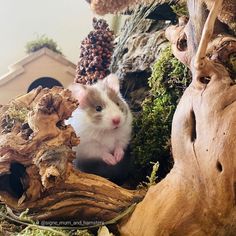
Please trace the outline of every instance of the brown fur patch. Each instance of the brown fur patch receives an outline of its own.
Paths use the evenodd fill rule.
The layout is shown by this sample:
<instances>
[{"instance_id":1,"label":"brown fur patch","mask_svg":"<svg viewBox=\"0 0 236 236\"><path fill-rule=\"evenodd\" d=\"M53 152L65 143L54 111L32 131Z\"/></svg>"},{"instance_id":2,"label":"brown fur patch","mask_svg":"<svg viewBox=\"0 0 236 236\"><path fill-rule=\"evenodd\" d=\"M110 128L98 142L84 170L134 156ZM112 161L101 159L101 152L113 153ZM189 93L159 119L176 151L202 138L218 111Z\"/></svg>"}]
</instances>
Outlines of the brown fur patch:
<instances>
[{"instance_id":1,"label":"brown fur patch","mask_svg":"<svg viewBox=\"0 0 236 236\"><path fill-rule=\"evenodd\" d=\"M115 103L124 114L127 114L128 110L128 109L124 101L119 97L118 93L117 93L112 89L108 88L108 89L107 93L109 98Z\"/></svg>"},{"instance_id":2,"label":"brown fur patch","mask_svg":"<svg viewBox=\"0 0 236 236\"><path fill-rule=\"evenodd\" d=\"M102 119L102 115L101 113L96 111L96 107L99 106L101 106L103 110L104 109L106 105L104 101L101 97L99 93L96 89L92 88L88 88L87 90L86 101L86 105L87 105L86 109L88 113L89 117L91 117L91 119L93 123L97 123L101 121Z\"/></svg>"}]
</instances>

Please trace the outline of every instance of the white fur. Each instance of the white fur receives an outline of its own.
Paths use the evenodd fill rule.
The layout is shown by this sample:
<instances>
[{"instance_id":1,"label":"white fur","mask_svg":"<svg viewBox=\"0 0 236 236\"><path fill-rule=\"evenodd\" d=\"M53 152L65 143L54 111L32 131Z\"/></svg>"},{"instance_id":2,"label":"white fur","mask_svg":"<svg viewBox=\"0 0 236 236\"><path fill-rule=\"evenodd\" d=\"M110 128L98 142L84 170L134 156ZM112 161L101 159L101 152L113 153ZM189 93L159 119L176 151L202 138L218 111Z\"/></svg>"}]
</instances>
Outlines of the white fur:
<instances>
[{"instance_id":1,"label":"white fur","mask_svg":"<svg viewBox=\"0 0 236 236\"><path fill-rule=\"evenodd\" d=\"M102 117L102 121L94 124L85 110L79 107L73 113L71 118L67 122L67 124L71 124L80 138L80 144L76 148L76 154L77 158L85 158L102 159L108 164L114 165L122 159L124 154L124 151L130 141L132 128L132 116L127 104L125 103L128 109L127 116L122 112L117 105L112 102L107 95L104 89L104 86L109 86L113 85L115 87L112 89L119 89L119 85L116 84L118 80L113 76L111 76L106 78L103 82L99 82L93 86L100 94L102 98L106 103L106 108L101 111ZM116 130L112 122L112 118L117 117L118 115L121 119L119 127ZM121 96L118 90L119 95Z\"/></svg>"}]
</instances>

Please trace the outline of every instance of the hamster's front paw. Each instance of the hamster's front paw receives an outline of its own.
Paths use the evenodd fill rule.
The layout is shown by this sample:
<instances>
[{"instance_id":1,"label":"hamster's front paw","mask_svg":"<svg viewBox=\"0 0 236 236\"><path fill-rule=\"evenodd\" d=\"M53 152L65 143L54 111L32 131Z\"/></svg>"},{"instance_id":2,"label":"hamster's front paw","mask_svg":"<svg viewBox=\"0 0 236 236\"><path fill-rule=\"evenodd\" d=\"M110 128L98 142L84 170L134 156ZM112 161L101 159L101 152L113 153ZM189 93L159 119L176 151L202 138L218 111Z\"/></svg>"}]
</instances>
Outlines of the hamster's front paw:
<instances>
[{"instance_id":1,"label":"hamster's front paw","mask_svg":"<svg viewBox=\"0 0 236 236\"><path fill-rule=\"evenodd\" d=\"M104 153L102 157L102 160L109 165L116 165L117 164L117 160L116 159L112 154L108 153Z\"/></svg>"},{"instance_id":2,"label":"hamster's front paw","mask_svg":"<svg viewBox=\"0 0 236 236\"><path fill-rule=\"evenodd\" d=\"M115 161L116 159L117 163L121 161L122 160L124 156L124 152L123 148L122 148L118 146L118 147L115 148L114 153Z\"/></svg>"}]
</instances>

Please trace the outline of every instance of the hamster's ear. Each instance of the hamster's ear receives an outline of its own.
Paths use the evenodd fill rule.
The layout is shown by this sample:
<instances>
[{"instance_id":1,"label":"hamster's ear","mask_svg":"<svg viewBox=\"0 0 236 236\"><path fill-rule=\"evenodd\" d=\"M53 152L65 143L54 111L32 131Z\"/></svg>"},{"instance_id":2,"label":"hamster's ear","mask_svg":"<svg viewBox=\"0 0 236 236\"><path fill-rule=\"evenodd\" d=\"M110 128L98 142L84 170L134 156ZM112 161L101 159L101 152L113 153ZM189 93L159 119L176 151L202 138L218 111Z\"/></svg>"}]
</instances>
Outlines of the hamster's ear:
<instances>
[{"instance_id":1,"label":"hamster's ear","mask_svg":"<svg viewBox=\"0 0 236 236\"><path fill-rule=\"evenodd\" d=\"M120 91L120 87L119 78L118 79L117 75L113 74L108 75L106 78L104 78L105 87L106 86L112 89L116 92L118 93Z\"/></svg>"},{"instance_id":2,"label":"hamster's ear","mask_svg":"<svg viewBox=\"0 0 236 236\"><path fill-rule=\"evenodd\" d=\"M68 89L72 92L72 96L76 99L77 99L79 103L79 107L84 108L86 106L87 94L88 93L87 88L86 86L78 83L73 83L68 86Z\"/></svg>"}]
</instances>

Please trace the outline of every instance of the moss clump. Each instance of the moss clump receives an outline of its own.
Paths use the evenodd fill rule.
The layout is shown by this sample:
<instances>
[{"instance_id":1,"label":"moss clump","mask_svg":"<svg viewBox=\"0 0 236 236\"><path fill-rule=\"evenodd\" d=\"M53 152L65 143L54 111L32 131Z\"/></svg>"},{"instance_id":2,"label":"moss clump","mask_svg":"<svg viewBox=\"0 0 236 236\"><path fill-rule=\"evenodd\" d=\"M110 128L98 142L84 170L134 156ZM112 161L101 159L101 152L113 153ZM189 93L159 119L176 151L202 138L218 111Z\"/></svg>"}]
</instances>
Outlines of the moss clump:
<instances>
[{"instance_id":1,"label":"moss clump","mask_svg":"<svg viewBox=\"0 0 236 236\"><path fill-rule=\"evenodd\" d=\"M85 230L73 229L74 230L59 228L55 228L57 229L47 226L42 226L38 225L28 216L27 215L28 210L27 210L21 214L18 220L11 217L7 212L6 207L4 204L0 204L0 235L24 236L78 236L94 236L88 230L84 229Z\"/></svg>"},{"instance_id":2,"label":"moss clump","mask_svg":"<svg viewBox=\"0 0 236 236\"><path fill-rule=\"evenodd\" d=\"M5 116L0 122L0 128L1 128L3 133L8 133L12 131L12 129L16 123L21 123L22 125L25 121L26 122L28 114L30 110L29 110L26 108L22 107L18 107L13 104L8 108L8 109Z\"/></svg>"},{"instance_id":3,"label":"moss clump","mask_svg":"<svg viewBox=\"0 0 236 236\"><path fill-rule=\"evenodd\" d=\"M0 235L17 235L17 233L21 231L23 228L22 226L16 225L6 219L4 216L6 213L6 209L5 205L4 205L0 203Z\"/></svg>"},{"instance_id":4,"label":"moss clump","mask_svg":"<svg viewBox=\"0 0 236 236\"><path fill-rule=\"evenodd\" d=\"M34 235L41 236L69 236L69 233L66 233L66 231L58 230L44 229L40 229L36 227L30 226L27 227L16 235L19 236L36 236Z\"/></svg>"},{"instance_id":5,"label":"moss clump","mask_svg":"<svg viewBox=\"0 0 236 236\"><path fill-rule=\"evenodd\" d=\"M18 232L17 236L54 236L92 236L94 235L90 233L86 230L67 230L55 229L48 227L48 229L41 229L36 226L35 227L31 226L29 226L27 227L19 233Z\"/></svg>"},{"instance_id":6,"label":"moss clump","mask_svg":"<svg viewBox=\"0 0 236 236\"><path fill-rule=\"evenodd\" d=\"M7 112L8 115L10 119L19 121L19 122L23 123L27 120L27 116L29 112L29 110L27 108L23 107L18 107L13 105L11 106L10 106Z\"/></svg>"},{"instance_id":7,"label":"moss clump","mask_svg":"<svg viewBox=\"0 0 236 236\"><path fill-rule=\"evenodd\" d=\"M26 52L28 53L32 53L37 51L45 47L59 54L62 54L61 50L59 49L57 44L54 40L49 38L44 35L41 36L34 40L30 41L26 44Z\"/></svg>"},{"instance_id":8,"label":"moss clump","mask_svg":"<svg viewBox=\"0 0 236 236\"><path fill-rule=\"evenodd\" d=\"M233 53L229 55L229 59L227 65L228 63L228 66L230 69L232 73L236 74L236 53Z\"/></svg>"},{"instance_id":9,"label":"moss clump","mask_svg":"<svg viewBox=\"0 0 236 236\"><path fill-rule=\"evenodd\" d=\"M145 99L142 105L142 112L134 121L134 128L133 137L131 143L131 155L135 176L138 176L138 181L143 181L150 172L152 167L151 162L159 162L160 166L158 172L158 176L161 178L165 176L171 168L172 164L170 144L170 138L172 119L178 102L183 92L190 82L190 78L187 67L186 67L173 56L170 46L169 46L163 50L160 57L154 65L151 77L149 78L150 96Z\"/></svg>"},{"instance_id":10,"label":"moss clump","mask_svg":"<svg viewBox=\"0 0 236 236\"><path fill-rule=\"evenodd\" d=\"M187 5L186 3L178 3L171 6L171 7L174 12L178 17L183 16L188 16L188 12Z\"/></svg>"}]
</instances>

